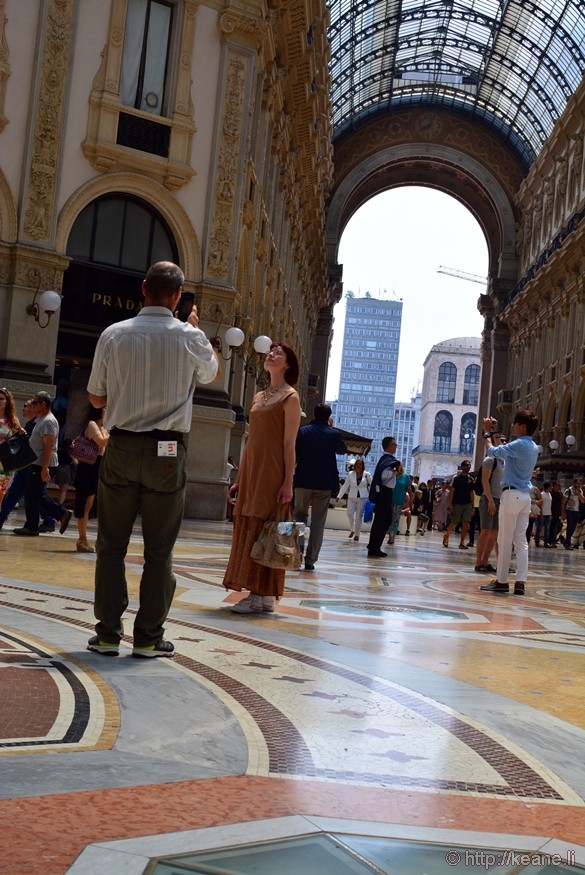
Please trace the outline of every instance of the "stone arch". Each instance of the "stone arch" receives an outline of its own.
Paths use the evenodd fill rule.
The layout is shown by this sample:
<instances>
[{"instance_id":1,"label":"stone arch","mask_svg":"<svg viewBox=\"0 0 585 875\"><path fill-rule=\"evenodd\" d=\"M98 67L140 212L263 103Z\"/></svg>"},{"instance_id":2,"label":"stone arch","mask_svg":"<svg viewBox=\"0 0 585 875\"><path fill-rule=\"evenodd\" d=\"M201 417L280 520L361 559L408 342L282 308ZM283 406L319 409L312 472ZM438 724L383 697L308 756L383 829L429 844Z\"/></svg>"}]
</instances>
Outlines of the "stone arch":
<instances>
[{"instance_id":1,"label":"stone arch","mask_svg":"<svg viewBox=\"0 0 585 875\"><path fill-rule=\"evenodd\" d=\"M356 163L342 178L331 199L327 217L328 260L331 272L337 263L339 243L344 229L350 219L361 206L377 194L395 187L413 184L432 187L454 197L467 207L477 220L485 235L488 249L490 277L506 279L513 283L516 278L516 226L513 205L503 185L494 173L476 158L451 146L435 144L408 143L394 146L383 146Z\"/></svg>"},{"instance_id":2,"label":"stone arch","mask_svg":"<svg viewBox=\"0 0 585 875\"><path fill-rule=\"evenodd\" d=\"M69 235L76 218L85 207L101 196L114 193L134 195L147 203L164 218L175 240L179 254L180 264L185 274L187 282L194 283L202 281L202 262L200 245L188 215L172 194L163 186L149 179L146 187L143 177L138 174L127 172L114 172L94 179L80 187L67 201L61 209L57 225L56 248L58 253L65 254Z\"/></svg>"},{"instance_id":3,"label":"stone arch","mask_svg":"<svg viewBox=\"0 0 585 875\"><path fill-rule=\"evenodd\" d=\"M569 409L573 398L571 389L570 387L566 387L560 404L556 424L564 428L573 414Z\"/></svg>"},{"instance_id":4,"label":"stone arch","mask_svg":"<svg viewBox=\"0 0 585 875\"><path fill-rule=\"evenodd\" d=\"M557 399L555 394L553 392L548 401L544 421L542 425L543 430L551 430L555 424L554 420L557 409Z\"/></svg>"},{"instance_id":5,"label":"stone arch","mask_svg":"<svg viewBox=\"0 0 585 875\"><path fill-rule=\"evenodd\" d=\"M16 241L18 230L18 219L13 194L3 172L0 169L0 240L10 243Z\"/></svg>"},{"instance_id":6,"label":"stone arch","mask_svg":"<svg viewBox=\"0 0 585 875\"><path fill-rule=\"evenodd\" d=\"M542 401L543 400L539 399L534 412L538 420L539 426L539 433L542 433L544 427L543 418L543 412Z\"/></svg>"},{"instance_id":7,"label":"stone arch","mask_svg":"<svg viewBox=\"0 0 585 875\"><path fill-rule=\"evenodd\" d=\"M575 402L572 416L574 421L581 423L585 421L585 378L582 378L575 396Z\"/></svg>"}]
</instances>

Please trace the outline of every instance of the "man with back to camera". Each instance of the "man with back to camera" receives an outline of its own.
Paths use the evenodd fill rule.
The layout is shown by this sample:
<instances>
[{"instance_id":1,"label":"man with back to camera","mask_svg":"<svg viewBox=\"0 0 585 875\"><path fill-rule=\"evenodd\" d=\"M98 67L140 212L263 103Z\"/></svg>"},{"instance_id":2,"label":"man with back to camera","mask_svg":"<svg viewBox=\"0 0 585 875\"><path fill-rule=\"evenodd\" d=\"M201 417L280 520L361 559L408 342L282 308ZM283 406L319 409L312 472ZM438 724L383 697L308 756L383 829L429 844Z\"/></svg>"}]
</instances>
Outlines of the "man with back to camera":
<instances>
[{"instance_id":1,"label":"man with back to camera","mask_svg":"<svg viewBox=\"0 0 585 875\"><path fill-rule=\"evenodd\" d=\"M393 490L400 461L394 456L397 446L396 439L391 436L383 437L382 444L383 453L378 461L372 479L369 497L375 506L367 549L369 558L382 558L388 555L380 549L392 522L393 508Z\"/></svg>"},{"instance_id":2,"label":"man with back to camera","mask_svg":"<svg viewBox=\"0 0 585 875\"><path fill-rule=\"evenodd\" d=\"M323 402L315 405L313 421L300 428L296 440L296 465L294 477L294 512L295 520L307 524L309 505L311 505L311 521L309 538L304 558L306 571L312 571L319 556L331 495L339 490L339 475L337 467L336 454L346 454L347 448L339 431L330 424L332 410L329 405ZM300 541L301 549L304 553L304 536Z\"/></svg>"},{"instance_id":3,"label":"man with back to camera","mask_svg":"<svg viewBox=\"0 0 585 875\"><path fill-rule=\"evenodd\" d=\"M88 640L88 649L107 655L117 655L123 632L122 615L129 605L124 562L135 519L140 511L144 548L144 566L140 583L139 608L134 621L134 657L171 657L175 651L172 643L164 639L164 624L171 605L176 583L172 570L172 550L182 524L186 481L186 458L185 435L191 430L193 394L197 382L210 383L219 375L218 358L198 324L197 309L194 305L186 323L175 318L184 282L183 271L172 262L157 262L150 267L142 284L144 307L134 318L108 326L98 340L88 390L90 402L97 407L107 407L106 423L111 435L100 469L98 492L99 508L94 610L97 634Z\"/></svg>"},{"instance_id":4,"label":"man with back to camera","mask_svg":"<svg viewBox=\"0 0 585 875\"><path fill-rule=\"evenodd\" d=\"M538 427L538 419L531 410L525 409L516 413L511 429L513 441L495 447L491 439L495 437L497 421L490 417L483 419L487 457L501 459L505 462L502 480L502 490L499 513L497 577L490 583L480 587L481 590L498 594L509 593L508 577L513 544L516 552L517 564L514 595L524 595L528 568L528 545L526 537L531 501L530 496L531 478L538 456L538 449L532 437Z\"/></svg>"}]
</instances>

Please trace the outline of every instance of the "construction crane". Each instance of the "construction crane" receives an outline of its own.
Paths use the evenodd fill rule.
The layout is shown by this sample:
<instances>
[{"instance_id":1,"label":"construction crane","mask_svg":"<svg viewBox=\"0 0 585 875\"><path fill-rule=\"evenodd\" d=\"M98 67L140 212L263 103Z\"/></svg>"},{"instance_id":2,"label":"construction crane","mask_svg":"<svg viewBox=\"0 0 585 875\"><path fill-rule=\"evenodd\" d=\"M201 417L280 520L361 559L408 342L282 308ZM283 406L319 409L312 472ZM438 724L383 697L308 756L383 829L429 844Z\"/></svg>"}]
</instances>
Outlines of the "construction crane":
<instances>
[{"instance_id":1,"label":"construction crane","mask_svg":"<svg viewBox=\"0 0 585 875\"><path fill-rule=\"evenodd\" d=\"M481 284L485 286L487 283L487 279L478 275L450 268L444 266L440 266L437 271L438 273L442 273L460 278L472 282Z\"/></svg>"}]
</instances>

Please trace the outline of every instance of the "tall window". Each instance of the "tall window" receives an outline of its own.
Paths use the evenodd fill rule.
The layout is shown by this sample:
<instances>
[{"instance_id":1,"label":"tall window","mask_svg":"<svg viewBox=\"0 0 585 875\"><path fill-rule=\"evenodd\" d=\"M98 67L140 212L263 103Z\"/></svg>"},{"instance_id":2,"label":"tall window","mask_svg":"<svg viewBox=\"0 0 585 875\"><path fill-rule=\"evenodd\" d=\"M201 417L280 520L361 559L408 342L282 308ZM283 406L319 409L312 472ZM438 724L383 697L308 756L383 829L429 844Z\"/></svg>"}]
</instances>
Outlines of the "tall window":
<instances>
[{"instance_id":1,"label":"tall window","mask_svg":"<svg viewBox=\"0 0 585 875\"><path fill-rule=\"evenodd\" d=\"M172 3L161 0L129 0L125 36L120 88L122 102L126 105L157 115L162 115L165 110L164 104L173 11Z\"/></svg>"},{"instance_id":2,"label":"tall window","mask_svg":"<svg viewBox=\"0 0 585 875\"><path fill-rule=\"evenodd\" d=\"M436 414L433 441L433 451L438 452L450 452L453 420L452 415L447 411L440 411Z\"/></svg>"},{"instance_id":3,"label":"tall window","mask_svg":"<svg viewBox=\"0 0 585 875\"><path fill-rule=\"evenodd\" d=\"M454 364L450 362L444 362L439 369L437 391L437 396L436 401L444 403L454 403L457 377L457 370Z\"/></svg>"},{"instance_id":4,"label":"tall window","mask_svg":"<svg viewBox=\"0 0 585 875\"><path fill-rule=\"evenodd\" d=\"M459 452L469 456L473 455L476 435L476 414L472 413L467 413L462 417L460 431L460 443Z\"/></svg>"},{"instance_id":5,"label":"tall window","mask_svg":"<svg viewBox=\"0 0 585 875\"><path fill-rule=\"evenodd\" d=\"M478 404L479 398L480 368L477 364L473 364L466 367L464 378L463 405L474 406Z\"/></svg>"}]
</instances>

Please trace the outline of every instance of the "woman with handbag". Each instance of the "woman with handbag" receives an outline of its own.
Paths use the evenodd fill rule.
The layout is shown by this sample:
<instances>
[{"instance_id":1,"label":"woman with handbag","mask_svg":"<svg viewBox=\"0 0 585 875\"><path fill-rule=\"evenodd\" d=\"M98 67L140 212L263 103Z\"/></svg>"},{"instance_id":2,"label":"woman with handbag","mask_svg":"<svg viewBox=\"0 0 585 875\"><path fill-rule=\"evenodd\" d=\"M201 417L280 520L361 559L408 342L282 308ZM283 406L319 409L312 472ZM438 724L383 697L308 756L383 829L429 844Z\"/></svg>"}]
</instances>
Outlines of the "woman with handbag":
<instances>
[{"instance_id":1,"label":"woman with handbag","mask_svg":"<svg viewBox=\"0 0 585 875\"><path fill-rule=\"evenodd\" d=\"M16 415L13 395L7 388L0 388L0 442L2 442L12 435L19 432L24 432ZM11 483L14 472L10 471L6 472L0 463L0 506L5 495Z\"/></svg>"},{"instance_id":2,"label":"woman with handbag","mask_svg":"<svg viewBox=\"0 0 585 875\"><path fill-rule=\"evenodd\" d=\"M347 509L347 514L350 526L349 538L353 538L354 542L359 540L363 518L364 506L369 494L371 483L371 474L366 471L363 459L357 458L353 470L349 472L337 496L337 502L348 492Z\"/></svg>"},{"instance_id":3,"label":"woman with handbag","mask_svg":"<svg viewBox=\"0 0 585 875\"><path fill-rule=\"evenodd\" d=\"M75 478L75 515L78 531L78 539L76 545L77 552L88 553L95 552L94 547L87 541L87 527L90 513L97 491L100 462L109 438L109 434L103 426L105 408L97 408L90 405L88 413L88 423L82 434L86 441L91 441L97 449L94 462L88 461L95 453L90 445L86 461L78 460L77 471Z\"/></svg>"},{"instance_id":4,"label":"woman with handbag","mask_svg":"<svg viewBox=\"0 0 585 875\"><path fill-rule=\"evenodd\" d=\"M295 441L300 423L301 411L299 397L295 389L299 374L298 360L292 348L282 343L273 343L263 366L271 378L268 387L255 395L249 418L249 435L235 483L228 489L228 499L234 501L234 528L231 552L223 582L225 589L238 591L247 590L250 594L237 603L232 609L235 613L248 614L271 613L284 590L285 570L260 564L251 558L251 550L259 538L266 522L277 514L290 516L289 506L293 496L293 479L295 463Z\"/></svg>"}]
</instances>

